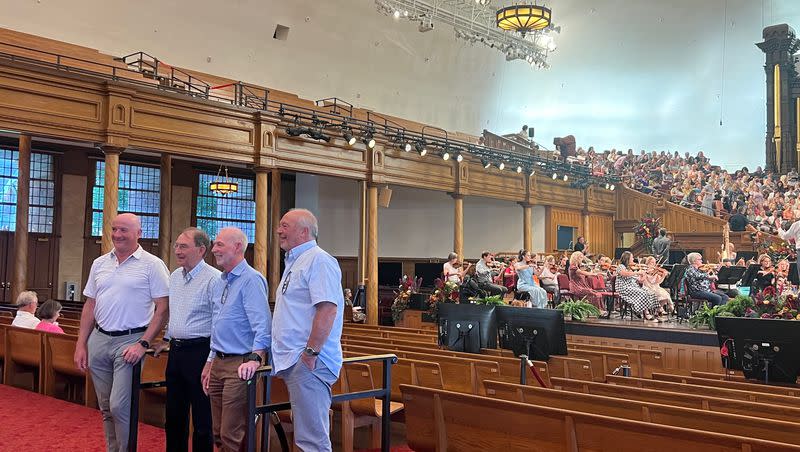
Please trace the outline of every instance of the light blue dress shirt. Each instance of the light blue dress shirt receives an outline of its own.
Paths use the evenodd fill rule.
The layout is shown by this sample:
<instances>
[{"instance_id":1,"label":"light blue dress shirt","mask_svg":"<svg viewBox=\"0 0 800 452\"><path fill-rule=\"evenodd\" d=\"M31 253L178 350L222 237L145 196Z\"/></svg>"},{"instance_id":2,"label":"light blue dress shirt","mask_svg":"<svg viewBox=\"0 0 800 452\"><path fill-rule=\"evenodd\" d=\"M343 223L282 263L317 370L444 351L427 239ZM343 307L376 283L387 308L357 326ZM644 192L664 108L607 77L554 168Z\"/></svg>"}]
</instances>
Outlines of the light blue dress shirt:
<instances>
[{"instance_id":1,"label":"light blue dress shirt","mask_svg":"<svg viewBox=\"0 0 800 452\"><path fill-rule=\"evenodd\" d=\"M169 284L169 321L165 339L183 339L206 338L210 337L213 311L213 298L215 287L221 283L219 270L201 260L193 269L187 273L183 267L178 268L170 275Z\"/></svg>"},{"instance_id":2,"label":"light blue dress shirt","mask_svg":"<svg viewBox=\"0 0 800 452\"><path fill-rule=\"evenodd\" d=\"M307 345L316 311L315 306L322 302L331 302L337 306L337 314L328 339L321 348L318 360L330 370L334 375L338 376L342 363L341 339L344 303L341 281L341 270L336 259L322 249L313 240L297 246L286 253L284 273L277 291L272 334L272 346L270 355L275 373L293 366L299 359Z\"/></svg>"},{"instance_id":3,"label":"light blue dress shirt","mask_svg":"<svg viewBox=\"0 0 800 452\"><path fill-rule=\"evenodd\" d=\"M217 352L233 354L246 354L256 350L268 350L270 343L271 319L268 303L268 289L265 277L246 263L243 259L231 272L223 272L220 277L222 282L217 284L214 291L211 341L209 358L213 358Z\"/></svg>"}]
</instances>

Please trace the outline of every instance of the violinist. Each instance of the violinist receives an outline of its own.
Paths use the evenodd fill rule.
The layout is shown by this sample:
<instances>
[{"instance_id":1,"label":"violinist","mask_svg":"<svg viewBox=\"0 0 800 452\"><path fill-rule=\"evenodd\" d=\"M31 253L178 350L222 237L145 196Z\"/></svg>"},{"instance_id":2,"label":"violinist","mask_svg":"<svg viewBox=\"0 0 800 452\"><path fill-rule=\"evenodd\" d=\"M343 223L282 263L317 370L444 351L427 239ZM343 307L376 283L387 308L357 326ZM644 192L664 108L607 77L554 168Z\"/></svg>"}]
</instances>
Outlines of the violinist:
<instances>
[{"instance_id":1,"label":"violinist","mask_svg":"<svg viewBox=\"0 0 800 452\"><path fill-rule=\"evenodd\" d=\"M485 291L491 295L504 295L507 291L506 287L493 283L494 279L501 271L495 263L494 258L494 254L488 251L483 251L475 269L477 282L481 290Z\"/></svg>"},{"instance_id":2,"label":"violinist","mask_svg":"<svg viewBox=\"0 0 800 452\"><path fill-rule=\"evenodd\" d=\"M516 286L516 280L517 278L516 271L513 264L511 262L509 257L505 257L503 261L505 268L502 272L501 276L502 284L507 290L508 293L514 290Z\"/></svg>"},{"instance_id":3,"label":"violinist","mask_svg":"<svg viewBox=\"0 0 800 452\"><path fill-rule=\"evenodd\" d=\"M606 292L614 292L614 280L616 269L612 264L612 259L607 256L601 255L598 260L600 274L603 276L605 282Z\"/></svg>"},{"instance_id":4,"label":"violinist","mask_svg":"<svg viewBox=\"0 0 800 452\"><path fill-rule=\"evenodd\" d=\"M759 255L758 262L760 268L756 276L753 281L751 288L751 292L755 294L763 291L766 287L773 286L775 282L775 270L770 256L766 254Z\"/></svg>"},{"instance_id":5,"label":"violinist","mask_svg":"<svg viewBox=\"0 0 800 452\"><path fill-rule=\"evenodd\" d=\"M712 291L711 283L718 279L717 275L712 272L703 270L709 267L703 266L702 257L699 253L694 252L687 255L687 259L689 266L686 271L685 276L687 291L691 297L705 300L713 306L727 303L729 297L723 292L719 290Z\"/></svg>"},{"instance_id":6,"label":"violinist","mask_svg":"<svg viewBox=\"0 0 800 452\"><path fill-rule=\"evenodd\" d=\"M601 317L607 316L608 312L604 310L602 297L601 293L593 289L591 284L588 278L596 276L600 273L581 268L587 259L581 251L575 251L570 255L568 272L570 280L570 292L578 299L583 298L587 298L589 302L597 307L601 310Z\"/></svg>"},{"instance_id":7,"label":"violinist","mask_svg":"<svg viewBox=\"0 0 800 452\"><path fill-rule=\"evenodd\" d=\"M448 255L448 261L443 264L443 273L445 281L453 282L460 285L469 267L463 269L459 263L459 254L453 252Z\"/></svg>"},{"instance_id":8,"label":"violinist","mask_svg":"<svg viewBox=\"0 0 800 452\"><path fill-rule=\"evenodd\" d=\"M545 257L542 265L541 265L536 273L540 280L542 286L548 293L552 294L554 305L557 305L559 301L559 287L557 278L559 273L554 256L550 255Z\"/></svg>"},{"instance_id":9,"label":"violinist","mask_svg":"<svg viewBox=\"0 0 800 452\"><path fill-rule=\"evenodd\" d=\"M653 315L657 312L659 304L658 299L654 293L638 285L644 282L645 277L645 272L641 270L634 270L633 257L632 252L626 251L621 256L619 265L617 267L617 277L616 282L617 292L622 300L629 304L635 312L641 313L643 320L648 321L659 321L657 317Z\"/></svg>"},{"instance_id":10,"label":"violinist","mask_svg":"<svg viewBox=\"0 0 800 452\"><path fill-rule=\"evenodd\" d=\"M674 312L674 305L668 291L660 286L664 279L668 276L669 272L657 264L655 256L648 256L645 260L646 271L643 281L643 287L653 293L657 298L659 302L659 314L664 314L664 306L669 313Z\"/></svg>"},{"instance_id":11,"label":"violinist","mask_svg":"<svg viewBox=\"0 0 800 452\"><path fill-rule=\"evenodd\" d=\"M789 279L789 273L790 265L788 259L781 259L776 266L775 275L774 285L776 289L776 293L780 295L793 289L792 283Z\"/></svg>"},{"instance_id":12,"label":"violinist","mask_svg":"<svg viewBox=\"0 0 800 452\"><path fill-rule=\"evenodd\" d=\"M530 303L532 307L543 308L547 306L547 298L546 291L533 280L533 271L534 265L529 251L523 249L519 251L517 261L514 265L517 275L517 291L527 292L530 296Z\"/></svg>"}]
</instances>

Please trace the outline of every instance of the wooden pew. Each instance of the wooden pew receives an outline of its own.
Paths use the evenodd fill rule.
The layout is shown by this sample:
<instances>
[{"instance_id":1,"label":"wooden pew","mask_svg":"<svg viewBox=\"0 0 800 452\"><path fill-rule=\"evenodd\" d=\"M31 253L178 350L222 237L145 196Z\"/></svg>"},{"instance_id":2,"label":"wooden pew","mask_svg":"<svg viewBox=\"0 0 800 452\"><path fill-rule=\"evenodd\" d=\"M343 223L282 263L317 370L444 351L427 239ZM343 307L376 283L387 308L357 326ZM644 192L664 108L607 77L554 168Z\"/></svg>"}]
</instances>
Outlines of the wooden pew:
<instances>
[{"instance_id":1,"label":"wooden pew","mask_svg":"<svg viewBox=\"0 0 800 452\"><path fill-rule=\"evenodd\" d=\"M552 378L553 388L559 390L592 394L627 400L634 400L668 405L692 408L757 417L793 421L800 419L800 408L716 397L702 394L688 394L680 392L673 392L656 389L648 389L565 379L561 378Z\"/></svg>"},{"instance_id":2,"label":"wooden pew","mask_svg":"<svg viewBox=\"0 0 800 452\"><path fill-rule=\"evenodd\" d=\"M346 401L341 404L342 416L342 452L352 452L353 448L352 436L355 428L368 425L371 430L371 448L375 449L380 447L381 429L381 422L383 401L378 399L357 399ZM342 368L343 382L343 388L345 392L357 392L373 390L381 386L373 375L371 366L365 363L345 363ZM390 406L390 413L394 414L404 410L403 403L391 401Z\"/></svg>"},{"instance_id":3,"label":"wooden pew","mask_svg":"<svg viewBox=\"0 0 800 452\"><path fill-rule=\"evenodd\" d=\"M140 396L140 421L163 428L165 421L166 387L142 389ZM168 358L168 353L166 350L157 357L150 355L145 355L142 367L141 383L159 381L165 381L166 366Z\"/></svg>"},{"instance_id":4,"label":"wooden pew","mask_svg":"<svg viewBox=\"0 0 800 452\"><path fill-rule=\"evenodd\" d=\"M547 363L550 375L564 378L588 381L598 381L598 377L595 376L591 361L585 359L571 358L560 356L551 356ZM606 380L600 379L601 382Z\"/></svg>"},{"instance_id":5,"label":"wooden pew","mask_svg":"<svg viewBox=\"0 0 800 452\"><path fill-rule=\"evenodd\" d=\"M417 452L446 451L500 450L506 452L527 451L618 451L622 452L647 450L656 451L706 452L710 450L730 452L795 451L800 447L782 443L622 419L561 409L538 406L440 390L405 385L401 387L406 414L406 427L408 446Z\"/></svg>"},{"instance_id":6,"label":"wooden pew","mask_svg":"<svg viewBox=\"0 0 800 452\"><path fill-rule=\"evenodd\" d=\"M761 383L742 381L729 381L696 377L678 375L659 373L654 373L652 377L654 380L674 382L689 384L697 386L710 386L717 387L772 394L777 394L795 397L800 396L800 387L768 385Z\"/></svg>"},{"instance_id":7,"label":"wooden pew","mask_svg":"<svg viewBox=\"0 0 800 452\"><path fill-rule=\"evenodd\" d=\"M352 336L371 337L377 337L389 339L411 341L432 344L438 346L438 336L434 335L427 335L412 333L397 332L381 330L362 330L354 331L351 329L345 329L343 332L343 336L354 337Z\"/></svg>"},{"instance_id":8,"label":"wooden pew","mask_svg":"<svg viewBox=\"0 0 800 452\"><path fill-rule=\"evenodd\" d=\"M572 343L568 342L568 351L577 350L591 350L625 354L628 354L631 364L631 376L647 378L651 378L653 372L660 372L664 370L664 361L662 352L657 350L640 349L579 343Z\"/></svg>"},{"instance_id":9,"label":"wooden pew","mask_svg":"<svg viewBox=\"0 0 800 452\"><path fill-rule=\"evenodd\" d=\"M29 374L31 378L31 385L25 388L35 392L41 392L43 379L42 365L44 361L42 339L42 332L34 330L4 325L0 327L6 329L5 345L6 353L4 365L4 384L16 386L16 378L18 374Z\"/></svg>"},{"instance_id":10,"label":"wooden pew","mask_svg":"<svg viewBox=\"0 0 800 452\"><path fill-rule=\"evenodd\" d=\"M76 347L77 337L67 335L44 333L43 340L45 362L44 369L44 387L43 394L53 397L58 397L57 387L61 382L65 383L66 395L67 399L72 400L80 398L79 402L86 406L97 407L96 395L92 380L86 371L77 369L73 359ZM79 387L83 389L78 391Z\"/></svg>"},{"instance_id":11,"label":"wooden pew","mask_svg":"<svg viewBox=\"0 0 800 452\"><path fill-rule=\"evenodd\" d=\"M375 336L354 335L345 333L341 337L341 341L347 340L368 341L389 344L395 344L406 345L429 348L432 349L439 349L438 344L427 341L414 341L402 339L390 338Z\"/></svg>"},{"instance_id":12,"label":"wooden pew","mask_svg":"<svg viewBox=\"0 0 800 452\"><path fill-rule=\"evenodd\" d=\"M344 325L344 329L354 331L367 330L387 331L392 332L392 331L409 334L414 334L435 336L439 335L435 330L431 330L419 328L396 327L392 326L387 326L364 324L359 324L352 323Z\"/></svg>"},{"instance_id":13,"label":"wooden pew","mask_svg":"<svg viewBox=\"0 0 800 452\"><path fill-rule=\"evenodd\" d=\"M690 408L672 406L650 402L626 400L613 397L579 393L571 393L566 397L563 391L518 385L500 382L484 381L487 396L519 402L614 417L658 424L769 440L792 444L800 445L800 425L791 422Z\"/></svg>"},{"instance_id":14,"label":"wooden pew","mask_svg":"<svg viewBox=\"0 0 800 452\"><path fill-rule=\"evenodd\" d=\"M623 365L628 365L633 368L627 354L614 353L602 351L588 350L578 350L574 349L569 351L567 357L572 358L584 359L588 360L592 363L592 367L595 372L594 377L596 381L605 382L605 375L610 374L616 369ZM638 375L639 371L637 368L636 372Z\"/></svg>"},{"instance_id":15,"label":"wooden pew","mask_svg":"<svg viewBox=\"0 0 800 452\"><path fill-rule=\"evenodd\" d=\"M614 376L608 375L607 379L609 383L618 385L663 390L673 392L681 392L691 394L707 395L716 397L767 403L786 406L799 406L797 397L775 394L771 394L734 389L716 387L655 380L643 379L631 377Z\"/></svg>"},{"instance_id":16,"label":"wooden pew","mask_svg":"<svg viewBox=\"0 0 800 452\"><path fill-rule=\"evenodd\" d=\"M441 389L445 387L442 378L441 368L438 363L430 361L423 361L404 358L399 359L397 363L391 366L391 383L392 387L391 396L392 401L400 402L403 397L398 387L402 384L408 384ZM364 363L371 366L373 376L378 376L382 375L382 362L374 362ZM343 350L344 357L366 356L370 353L358 352Z\"/></svg>"}]
</instances>

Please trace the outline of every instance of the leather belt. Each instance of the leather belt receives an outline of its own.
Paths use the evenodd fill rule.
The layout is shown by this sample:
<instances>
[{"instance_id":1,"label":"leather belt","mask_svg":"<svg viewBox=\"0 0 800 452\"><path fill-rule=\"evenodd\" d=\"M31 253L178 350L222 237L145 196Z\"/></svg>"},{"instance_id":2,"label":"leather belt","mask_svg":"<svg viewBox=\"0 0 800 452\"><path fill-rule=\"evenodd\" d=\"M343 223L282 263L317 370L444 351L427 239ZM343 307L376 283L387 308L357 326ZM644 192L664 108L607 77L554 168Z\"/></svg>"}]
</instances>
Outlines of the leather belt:
<instances>
[{"instance_id":1,"label":"leather belt","mask_svg":"<svg viewBox=\"0 0 800 452\"><path fill-rule=\"evenodd\" d=\"M105 330L99 326L96 326L97 331L108 336L115 337L124 336L138 333L145 332L148 326L144 326L125 330L115 331L109 331Z\"/></svg>"},{"instance_id":2,"label":"leather belt","mask_svg":"<svg viewBox=\"0 0 800 452\"><path fill-rule=\"evenodd\" d=\"M206 337L198 337L200 338L182 339L172 338L169 342L171 348L179 348L200 345L204 345L208 346L210 342L210 338Z\"/></svg>"},{"instance_id":3,"label":"leather belt","mask_svg":"<svg viewBox=\"0 0 800 452\"><path fill-rule=\"evenodd\" d=\"M216 351L215 353L217 358L218 357L222 359L223 359L235 357L244 357L250 354L250 353L235 354L231 353L227 353Z\"/></svg>"}]
</instances>

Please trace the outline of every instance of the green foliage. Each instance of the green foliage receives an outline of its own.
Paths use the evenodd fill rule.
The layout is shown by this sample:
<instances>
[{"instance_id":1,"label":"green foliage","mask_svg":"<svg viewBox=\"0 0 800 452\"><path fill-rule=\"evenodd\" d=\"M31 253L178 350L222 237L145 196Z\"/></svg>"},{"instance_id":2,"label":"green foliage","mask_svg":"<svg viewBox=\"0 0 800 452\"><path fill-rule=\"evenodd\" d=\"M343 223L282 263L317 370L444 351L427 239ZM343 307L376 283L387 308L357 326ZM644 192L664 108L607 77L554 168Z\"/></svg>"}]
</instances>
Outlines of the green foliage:
<instances>
[{"instance_id":1,"label":"green foliage","mask_svg":"<svg viewBox=\"0 0 800 452\"><path fill-rule=\"evenodd\" d=\"M600 316L600 310L595 306L585 301L585 299L580 300L569 300L561 302L556 308L557 309L563 311L565 318L571 317L573 320L582 322L589 316Z\"/></svg>"},{"instance_id":2,"label":"green foliage","mask_svg":"<svg viewBox=\"0 0 800 452\"><path fill-rule=\"evenodd\" d=\"M726 312L732 314L732 316L741 317L745 316L746 312L748 308L752 309L755 305L753 299L748 296L742 295L738 295L738 296L728 301L723 312Z\"/></svg>"},{"instance_id":3,"label":"green foliage","mask_svg":"<svg viewBox=\"0 0 800 452\"><path fill-rule=\"evenodd\" d=\"M506 304L503 300L501 295L493 295L495 296L490 296L483 298L477 298L473 300L477 304L483 304L491 306L506 306Z\"/></svg>"},{"instance_id":4,"label":"green foliage","mask_svg":"<svg viewBox=\"0 0 800 452\"><path fill-rule=\"evenodd\" d=\"M705 303L697 310L689 320L690 327L696 328L706 327L715 331L715 317L744 317L748 309L752 309L755 305L753 299L748 296L740 295L730 300L725 304L710 307Z\"/></svg>"}]
</instances>

